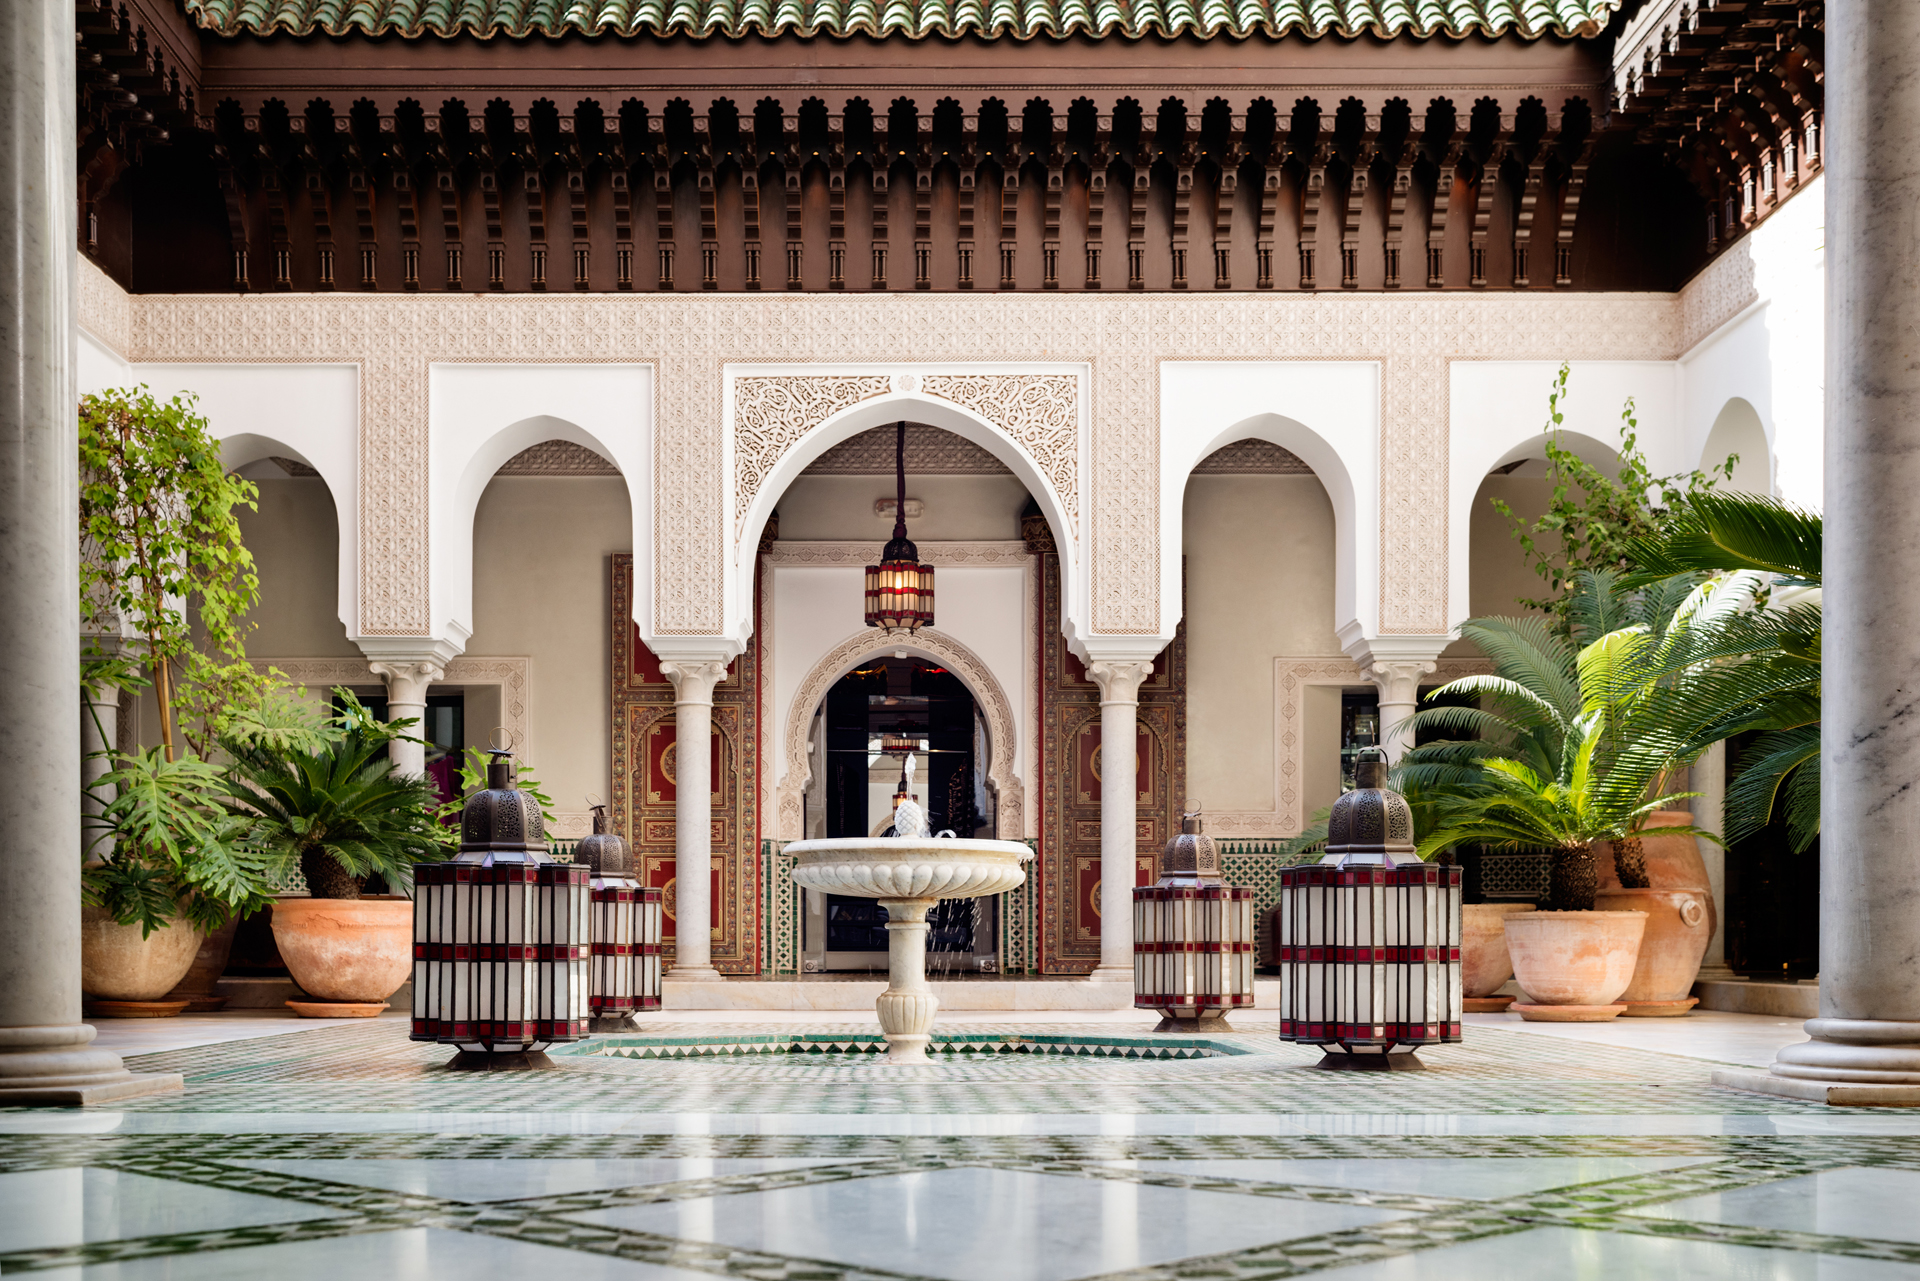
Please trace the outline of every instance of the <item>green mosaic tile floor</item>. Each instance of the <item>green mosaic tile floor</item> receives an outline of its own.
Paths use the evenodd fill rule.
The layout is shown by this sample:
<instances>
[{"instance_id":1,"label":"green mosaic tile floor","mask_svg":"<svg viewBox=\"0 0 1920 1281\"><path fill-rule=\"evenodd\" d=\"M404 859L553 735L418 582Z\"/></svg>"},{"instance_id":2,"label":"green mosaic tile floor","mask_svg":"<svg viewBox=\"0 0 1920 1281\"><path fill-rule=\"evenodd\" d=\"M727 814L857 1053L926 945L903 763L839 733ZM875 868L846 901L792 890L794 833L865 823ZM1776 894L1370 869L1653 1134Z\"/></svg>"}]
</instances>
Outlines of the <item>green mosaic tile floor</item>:
<instances>
[{"instance_id":1,"label":"green mosaic tile floor","mask_svg":"<svg viewBox=\"0 0 1920 1281\"><path fill-rule=\"evenodd\" d=\"M902 1069L860 1053L767 1053L668 1059L603 1055L666 1040L763 1044L794 1039L793 1026L649 1024L647 1036L581 1046L543 1074L446 1074L447 1048L413 1045L391 1020L144 1056L133 1067L184 1073L188 1091L100 1113L0 1112L0 1272L136 1281L165 1277L491 1277L566 1271L569 1280L728 1277L773 1281L1179 1281L1267 1277L1724 1276L1861 1281L1920 1277L1920 1124L1714 1090L1707 1061L1474 1027L1463 1045L1423 1052L1428 1072L1381 1076L1319 1072L1313 1054L1251 1031L1218 1038L1218 1055L1177 1060L1030 1053L978 1054ZM1164 1039L1068 1025L967 1028L983 1044L1054 1035L1148 1050ZM872 1035L870 1023L808 1027L839 1042Z\"/></svg>"}]
</instances>

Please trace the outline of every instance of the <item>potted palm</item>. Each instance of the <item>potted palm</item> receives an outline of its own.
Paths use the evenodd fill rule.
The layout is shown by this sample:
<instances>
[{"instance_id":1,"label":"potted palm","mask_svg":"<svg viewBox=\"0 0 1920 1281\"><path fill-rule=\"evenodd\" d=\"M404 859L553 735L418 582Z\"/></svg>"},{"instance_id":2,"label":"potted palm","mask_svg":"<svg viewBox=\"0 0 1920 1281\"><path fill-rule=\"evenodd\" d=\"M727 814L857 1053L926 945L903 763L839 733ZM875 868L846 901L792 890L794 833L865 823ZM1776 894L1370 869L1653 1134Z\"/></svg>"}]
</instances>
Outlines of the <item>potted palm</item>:
<instances>
[{"instance_id":1,"label":"potted palm","mask_svg":"<svg viewBox=\"0 0 1920 1281\"><path fill-rule=\"evenodd\" d=\"M1598 883L1594 847L1600 841L1621 838L1683 793L1648 796L1644 780L1607 774L1598 758L1606 732L1606 715L1589 710L1570 726L1552 773L1545 773L1523 760L1497 756L1481 762L1479 784L1442 802L1436 828L1417 847L1423 859L1455 845L1476 844L1492 850L1545 850L1549 857L1549 895L1545 910L1507 917L1503 929L1517 980L1529 999L1512 1006L1526 1019L1553 1021L1600 1021L1614 1017L1626 1007L1616 1002L1633 978L1646 918L1646 912L1596 910Z\"/></svg>"},{"instance_id":2,"label":"potted palm","mask_svg":"<svg viewBox=\"0 0 1920 1281\"><path fill-rule=\"evenodd\" d=\"M442 831L432 815L433 789L427 778L399 776L389 761L389 743L412 722L379 723L347 690L334 691L343 708L330 722L324 741L315 746L266 746L248 739L229 739L229 811L247 824L250 844L262 853L270 869L284 877L297 869L306 880L309 896L282 896L273 903L273 939L296 983L313 1000L287 1002L297 1013L310 1017L371 1017L384 1009L411 971L412 904L406 896L414 864L443 856ZM374 877L401 894L364 892Z\"/></svg>"}]
</instances>

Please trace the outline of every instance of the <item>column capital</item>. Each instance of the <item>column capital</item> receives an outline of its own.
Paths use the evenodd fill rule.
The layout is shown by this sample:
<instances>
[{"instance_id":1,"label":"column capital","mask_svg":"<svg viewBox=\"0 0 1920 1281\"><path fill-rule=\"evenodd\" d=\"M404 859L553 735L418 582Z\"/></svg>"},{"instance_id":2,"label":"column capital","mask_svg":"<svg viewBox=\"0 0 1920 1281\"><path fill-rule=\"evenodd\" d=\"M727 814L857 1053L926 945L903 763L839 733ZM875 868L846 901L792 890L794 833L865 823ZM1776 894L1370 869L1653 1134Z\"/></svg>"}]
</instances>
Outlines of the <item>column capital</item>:
<instances>
[{"instance_id":1,"label":"column capital","mask_svg":"<svg viewBox=\"0 0 1920 1281\"><path fill-rule=\"evenodd\" d=\"M1378 686L1383 703L1401 704L1417 702L1419 679L1434 672L1437 666L1436 659L1395 658L1384 661L1375 662L1363 669L1366 679Z\"/></svg>"},{"instance_id":2,"label":"column capital","mask_svg":"<svg viewBox=\"0 0 1920 1281\"><path fill-rule=\"evenodd\" d=\"M409 660L376 660L369 663L369 670L382 678L388 688L390 702L411 704L420 702L428 685L445 678L446 661L430 658Z\"/></svg>"},{"instance_id":3,"label":"column capital","mask_svg":"<svg viewBox=\"0 0 1920 1281\"><path fill-rule=\"evenodd\" d=\"M1139 688L1153 675L1154 661L1097 660L1087 664L1087 674L1101 689L1103 703L1138 703Z\"/></svg>"},{"instance_id":4,"label":"column capital","mask_svg":"<svg viewBox=\"0 0 1920 1281\"><path fill-rule=\"evenodd\" d=\"M729 663L723 660L701 659L669 659L659 662L660 670L675 687L677 704L688 703L711 705L714 689L727 675Z\"/></svg>"}]
</instances>

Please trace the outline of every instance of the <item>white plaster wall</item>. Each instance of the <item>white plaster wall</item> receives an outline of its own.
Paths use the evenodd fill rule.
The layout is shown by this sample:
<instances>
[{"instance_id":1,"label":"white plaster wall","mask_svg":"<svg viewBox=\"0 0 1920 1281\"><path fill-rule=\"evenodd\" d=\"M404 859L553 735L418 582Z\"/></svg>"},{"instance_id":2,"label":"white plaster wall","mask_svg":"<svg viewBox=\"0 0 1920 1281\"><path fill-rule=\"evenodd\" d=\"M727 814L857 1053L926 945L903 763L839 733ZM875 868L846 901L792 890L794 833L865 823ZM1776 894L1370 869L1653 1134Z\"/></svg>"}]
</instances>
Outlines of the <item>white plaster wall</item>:
<instances>
[{"instance_id":1,"label":"white plaster wall","mask_svg":"<svg viewBox=\"0 0 1920 1281\"><path fill-rule=\"evenodd\" d=\"M1303 459L1319 477L1331 503L1335 528L1335 628L1357 627L1370 637L1378 631L1379 511L1379 365L1374 362L1163 362L1160 367L1160 518L1161 616L1170 626L1181 617L1181 558L1183 547L1183 494L1192 468L1217 449L1238 439L1259 438L1279 445ZM1172 637L1152 638L1159 647Z\"/></svg>"},{"instance_id":2,"label":"white plaster wall","mask_svg":"<svg viewBox=\"0 0 1920 1281\"><path fill-rule=\"evenodd\" d=\"M646 364L563 364L535 365L434 364L429 375L430 486L433 635L464 648L474 627L472 550L476 509L496 470L521 450L547 439L564 439L596 451L619 467L631 499L629 543L636 552L636 613L645 618L651 543L649 536L654 369Z\"/></svg>"},{"instance_id":3,"label":"white plaster wall","mask_svg":"<svg viewBox=\"0 0 1920 1281\"><path fill-rule=\"evenodd\" d=\"M1728 400L1738 397L1752 404L1771 442L1773 486L1778 496L1817 510L1823 501L1824 314L1824 176L1820 176L1728 252L1748 255L1758 300L1683 356L1685 444L1695 464L1705 459L1708 436Z\"/></svg>"},{"instance_id":4,"label":"white plaster wall","mask_svg":"<svg viewBox=\"0 0 1920 1281\"><path fill-rule=\"evenodd\" d=\"M1471 556L1476 497L1491 468L1530 454L1549 426L1547 401L1559 365L1554 362L1453 362L1450 371L1449 438L1449 514L1447 555L1449 626L1455 626L1472 614ZM1573 362L1571 369L1567 397L1561 402L1562 430L1587 439L1581 452L1597 463L1604 459L1601 450L1619 447L1622 409L1628 396L1634 399L1638 445L1657 475L1690 469L1696 460L1685 451L1681 427L1682 379L1673 362Z\"/></svg>"},{"instance_id":5,"label":"white plaster wall","mask_svg":"<svg viewBox=\"0 0 1920 1281\"><path fill-rule=\"evenodd\" d=\"M478 504L474 525L475 562L482 568L474 584L474 627L468 650L477 655L524 655L528 656L527 734L522 753L560 811L585 812L587 792L607 800L610 786L609 702L611 674L610 555L629 549L632 511L622 477L499 476L487 486ZM469 697L465 738L470 745L484 745L492 727Z\"/></svg>"},{"instance_id":6,"label":"white plaster wall","mask_svg":"<svg viewBox=\"0 0 1920 1281\"><path fill-rule=\"evenodd\" d=\"M921 499L925 514L909 519L909 537L916 541L1009 541L1020 538L1020 513L1030 496L1016 476L990 474L913 476L907 477L908 500ZM896 483L892 476L862 475L803 475L787 488L777 503L783 541L873 541L876 556L892 534L892 517L874 515L875 500L894 498Z\"/></svg>"},{"instance_id":7,"label":"white plaster wall","mask_svg":"<svg viewBox=\"0 0 1920 1281\"><path fill-rule=\"evenodd\" d=\"M1335 521L1332 503L1316 477L1308 475L1197 475L1186 483L1184 514L1188 680L1188 794L1210 811L1276 810L1275 656L1320 657L1340 653L1334 620ZM1311 752L1338 755L1337 696L1330 743L1316 742Z\"/></svg>"},{"instance_id":8,"label":"white plaster wall","mask_svg":"<svg viewBox=\"0 0 1920 1281\"><path fill-rule=\"evenodd\" d=\"M254 558L259 582L260 600L248 617L258 625L245 639L250 655L357 658L361 655L338 616L336 585L338 581L338 517L328 488L321 478L255 479L260 494L257 512L241 508L237 513L244 545Z\"/></svg>"},{"instance_id":9,"label":"white plaster wall","mask_svg":"<svg viewBox=\"0 0 1920 1281\"><path fill-rule=\"evenodd\" d=\"M798 786L799 780L786 778L786 747L790 716L810 720L817 707L794 708L794 701L808 674L826 654L863 628L863 571L860 567L769 565L771 618L761 620L772 636L768 667L772 702L763 757L774 787ZM1017 566L981 568L944 566L937 569L936 628L968 647L988 666L1012 706L1016 725L1010 768L1024 790L1031 787L1029 762L1034 758L1028 711L1035 696L1035 663L1024 638L1027 573ZM892 649L876 631L872 653L890 653ZM994 743L995 754L1010 748Z\"/></svg>"},{"instance_id":10,"label":"white plaster wall","mask_svg":"<svg viewBox=\"0 0 1920 1281\"><path fill-rule=\"evenodd\" d=\"M77 354L77 387L79 394L84 395L106 389L130 386L137 381L132 365L100 339L83 329L78 333Z\"/></svg>"},{"instance_id":11,"label":"white plaster wall","mask_svg":"<svg viewBox=\"0 0 1920 1281\"><path fill-rule=\"evenodd\" d=\"M349 635L357 633L358 555L358 436L360 405L358 368L350 365L142 364L130 367L131 380L147 384L156 398L163 401L183 392L193 392L213 434L222 441L222 460L232 469L272 455L291 456L318 469L341 517L336 523L338 579L332 586L338 616Z\"/></svg>"}]
</instances>

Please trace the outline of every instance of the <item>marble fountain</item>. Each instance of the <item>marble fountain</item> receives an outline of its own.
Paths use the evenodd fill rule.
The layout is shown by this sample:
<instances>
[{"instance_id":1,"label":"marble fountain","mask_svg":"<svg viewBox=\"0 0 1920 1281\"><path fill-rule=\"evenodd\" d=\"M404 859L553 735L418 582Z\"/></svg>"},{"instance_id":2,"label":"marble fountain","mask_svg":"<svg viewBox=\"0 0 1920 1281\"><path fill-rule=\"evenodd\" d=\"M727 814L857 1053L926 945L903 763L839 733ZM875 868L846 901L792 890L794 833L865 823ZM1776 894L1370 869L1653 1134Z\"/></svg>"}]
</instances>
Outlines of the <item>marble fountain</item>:
<instances>
[{"instance_id":1,"label":"marble fountain","mask_svg":"<svg viewBox=\"0 0 1920 1281\"><path fill-rule=\"evenodd\" d=\"M889 987L876 1000L878 1020L888 1045L887 1063L925 1063L938 1002L925 976L928 910L939 900L999 894L1022 885L1033 850L1020 842L927 835L915 805L902 803L896 826L908 835L797 841L785 850L798 861L791 874L799 885L831 894L876 898L888 913Z\"/></svg>"}]
</instances>

